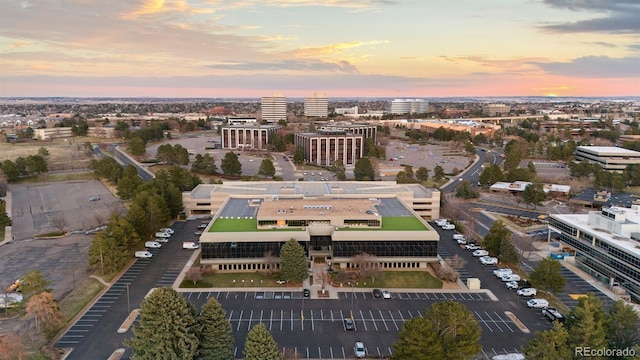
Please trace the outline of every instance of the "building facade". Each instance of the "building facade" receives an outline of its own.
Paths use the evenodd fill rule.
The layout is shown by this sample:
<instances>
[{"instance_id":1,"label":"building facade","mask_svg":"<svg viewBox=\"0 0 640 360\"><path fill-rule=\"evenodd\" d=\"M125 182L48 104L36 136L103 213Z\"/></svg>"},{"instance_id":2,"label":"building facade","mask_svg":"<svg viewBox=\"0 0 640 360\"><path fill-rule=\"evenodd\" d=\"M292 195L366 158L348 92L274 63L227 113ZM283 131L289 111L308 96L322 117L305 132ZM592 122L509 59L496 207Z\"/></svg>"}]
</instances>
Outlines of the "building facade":
<instances>
[{"instance_id":1,"label":"building facade","mask_svg":"<svg viewBox=\"0 0 640 360\"><path fill-rule=\"evenodd\" d=\"M509 114L511 110L510 106L509 106L502 104L485 104L487 105L483 105L482 110L483 113L489 116L498 116L509 115Z\"/></svg>"},{"instance_id":2,"label":"building facade","mask_svg":"<svg viewBox=\"0 0 640 360\"><path fill-rule=\"evenodd\" d=\"M428 189L416 184L398 184L391 182L265 182L256 183L235 182L226 182L222 185L202 184L191 191L183 193L183 201L188 215L214 215L199 240L202 248L200 263L213 266L217 271L254 271L266 269L272 261L264 255L270 254L278 258L282 244L292 238L296 240L304 247L309 262L325 262L341 268L354 268L354 257L363 254L372 255L379 266L386 269L426 269L429 263L437 261L438 234L425 220L439 217L440 192L434 189ZM428 202L432 208L427 218L421 216Z\"/></svg>"},{"instance_id":3,"label":"building facade","mask_svg":"<svg viewBox=\"0 0 640 360\"><path fill-rule=\"evenodd\" d=\"M234 125L222 126L221 133L221 147L224 149L236 149L259 150L269 150L268 146L271 137L278 133L278 131L283 127L279 125L255 125L248 124L244 125Z\"/></svg>"},{"instance_id":4,"label":"building facade","mask_svg":"<svg viewBox=\"0 0 640 360\"><path fill-rule=\"evenodd\" d=\"M328 100L325 94L314 94L314 97L308 97L304 99L304 110L305 116L310 117L328 117Z\"/></svg>"},{"instance_id":5,"label":"building facade","mask_svg":"<svg viewBox=\"0 0 640 360\"><path fill-rule=\"evenodd\" d=\"M400 114L425 113L429 113L429 101L422 99L394 99L391 103L390 114Z\"/></svg>"},{"instance_id":6,"label":"building facade","mask_svg":"<svg viewBox=\"0 0 640 360\"><path fill-rule=\"evenodd\" d=\"M637 301L640 300L640 207L633 204L631 208L615 207L604 207L598 211L592 211L587 214L553 214L549 216L549 227L561 234L559 240L565 245L575 250L575 262L577 266L598 280L612 287L615 285L621 288Z\"/></svg>"},{"instance_id":7,"label":"building facade","mask_svg":"<svg viewBox=\"0 0 640 360\"><path fill-rule=\"evenodd\" d=\"M353 166L364 154L364 137L361 135L355 135L342 131L324 131L322 130L315 133L296 133L294 140L295 146L301 148L303 151L305 161L312 164L320 166L330 166L337 160L341 160L345 166Z\"/></svg>"},{"instance_id":8,"label":"building facade","mask_svg":"<svg viewBox=\"0 0 640 360\"><path fill-rule=\"evenodd\" d=\"M591 163L600 165L604 170L621 172L625 170L628 165L636 164L640 164L640 152L617 147L591 146L577 146L575 152L575 161L578 162L585 160Z\"/></svg>"},{"instance_id":9,"label":"building facade","mask_svg":"<svg viewBox=\"0 0 640 360\"><path fill-rule=\"evenodd\" d=\"M287 120L287 109L286 98L284 95L274 94L273 96L261 98L261 120L271 123L276 123L281 120Z\"/></svg>"}]
</instances>

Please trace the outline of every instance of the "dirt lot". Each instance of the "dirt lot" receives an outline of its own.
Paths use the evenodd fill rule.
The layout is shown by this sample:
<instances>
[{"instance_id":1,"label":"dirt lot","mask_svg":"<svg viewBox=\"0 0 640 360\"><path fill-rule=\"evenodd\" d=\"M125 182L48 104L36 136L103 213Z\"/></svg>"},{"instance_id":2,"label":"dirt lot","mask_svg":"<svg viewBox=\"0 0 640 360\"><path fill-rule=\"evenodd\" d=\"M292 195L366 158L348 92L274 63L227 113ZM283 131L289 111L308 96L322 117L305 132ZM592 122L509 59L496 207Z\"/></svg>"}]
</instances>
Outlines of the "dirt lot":
<instances>
[{"instance_id":1,"label":"dirt lot","mask_svg":"<svg viewBox=\"0 0 640 360\"><path fill-rule=\"evenodd\" d=\"M84 144L96 139L88 138L74 138L72 139L60 139L53 141L33 141L26 143L12 143L0 142L0 161L9 160L15 161L16 158L21 157L25 158L29 156L38 154L38 150L42 147L46 148L49 153L47 157L48 168L50 171L79 169L88 167L91 152L87 153Z\"/></svg>"}]
</instances>

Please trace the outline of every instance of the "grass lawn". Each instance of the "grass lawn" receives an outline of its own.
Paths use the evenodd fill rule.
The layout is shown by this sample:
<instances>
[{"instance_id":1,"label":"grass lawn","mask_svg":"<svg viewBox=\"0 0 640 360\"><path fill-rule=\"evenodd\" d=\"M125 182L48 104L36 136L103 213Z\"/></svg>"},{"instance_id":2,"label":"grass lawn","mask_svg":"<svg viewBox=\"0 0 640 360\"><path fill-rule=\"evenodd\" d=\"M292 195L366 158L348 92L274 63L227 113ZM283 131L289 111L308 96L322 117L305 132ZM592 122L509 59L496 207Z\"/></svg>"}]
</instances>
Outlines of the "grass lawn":
<instances>
[{"instance_id":1,"label":"grass lawn","mask_svg":"<svg viewBox=\"0 0 640 360\"><path fill-rule=\"evenodd\" d=\"M402 216L400 217L382 217L382 228L363 228L359 227L347 228L342 228L339 230L348 231L365 231L369 230L384 231L412 231L429 230L419 219L409 216Z\"/></svg>"},{"instance_id":2,"label":"grass lawn","mask_svg":"<svg viewBox=\"0 0 640 360\"><path fill-rule=\"evenodd\" d=\"M365 279L358 282L355 286L357 288L408 288L431 289L442 289L442 281L434 277L426 271L389 271L382 274L384 275L378 278L373 282L369 279ZM348 287L348 284L343 284L343 287Z\"/></svg>"},{"instance_id":3,"label":"grass lawn","mask_svg":"<svg viewBox=\"0 0 640 360\"><path fill-rule=\"evenodd\" d=\"M290 227L271 229L257 229L257 219L222 219L218 218L209 230L209 232L240 232L263 231L299 231L303 230L299 227Z\"/></svg>"},{"instance_id":4,"label":"grass lawn","mask_svg":"<svg viewBox=\"0 0 640 360\"><path fill-rule=\"evenodd\" d=\"M91 278L88 278L79 284L67 295L59 302L60 311L62 312L64 321L68 322L71 320L89 303L103 290L103 285L95 279Z\"/></svg>"},{"instance_id":5,"label":"grass lawn","mask_svg":"<svg viewBox=\"0 0 640 360\"><path fill-rule=\"evenodd\" d=\"M262 273L254 273L223 273L204 275L202 279L195 284L191 281L186 279L181 283L180 288L187 288L234 287L240 288L245 287L271 287L282 288L301 287L301 282L278 285L275 281L280 279L279 273L276 273L270 276Z\"/></svg>"}]
</instances>

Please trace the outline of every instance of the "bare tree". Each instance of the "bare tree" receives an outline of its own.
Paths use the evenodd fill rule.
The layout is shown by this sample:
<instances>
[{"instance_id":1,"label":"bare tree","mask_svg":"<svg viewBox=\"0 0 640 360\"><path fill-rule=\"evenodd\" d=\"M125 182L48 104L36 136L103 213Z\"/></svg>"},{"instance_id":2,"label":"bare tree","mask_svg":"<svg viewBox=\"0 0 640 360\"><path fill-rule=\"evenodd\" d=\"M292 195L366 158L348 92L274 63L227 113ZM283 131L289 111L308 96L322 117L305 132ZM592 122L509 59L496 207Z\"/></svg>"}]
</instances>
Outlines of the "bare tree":
<instances>
[{"instance_id":1,"label":"bare tree","mask_svg":"<svg viewBox=\"0 0 640 360\"><path fill-rule=\"evenodd\" d=\"M192 267L186 272L185 277L186 279L191 281L195 284L203 278L203 270L199 267Z\"/></svg>"},{"instance_id":2,"label":"bare tree","mask_svg":"<svg viewBox=\"0 0 640 360\"><path fill-rule=\"evenodd\" d=\"M46 291L32 296L27 303L26 312L26 318L35 320L35 329L39 332L42 328L46 331L54 330L62 324L62 315L52 293Z\"/></svg>"},{"instance_id":3,"label":"bare tree","mask_svg":"<svg viewBox=\"0 0 640 360\"><path fill-rule=\"evenodd\" d=\"M360 253L352 258L351 262L357 270L359 277L362 278L371 277L372 284L375 280L375 278L379 277L381 274L382 265L377 257L373 255L365 253Z\"/></svg>"},{"instance_id":4,"label":"bare tree","mask_svg":"<svg viewBox=\"0 0 640 360\"><path fill-rule=\"evenodd\" d=\"M456 269L459 268L464 267L466 261L457 255L451 258L447 258L443 261L438 264L434 266L437 277L444 281L453 282L457 281L460 275Z\"/></svg>"},{"instance_id":5,"label":"bare tree","mask_svg":"<svg viewBox=\"0 0 640 360\"><path fill-rule=\"evenodd\" d=\"M64 217L60 212L59 214L54 217L50 220L51 225L52 225L61 232L63 232L66 226L66 221Z\"/></svg>"},{"instance_id":6,"label":"bare tree","mask_svg":"<svg viewBox=\"0 0 640 360\"><path fill-rule=\"evenodd\" d=\"M528 260L532 252L537 250L533 243L534 239L530 236L516 235L514 234L512 237L512 241L516 249L521 256Z\"/></svg>"},{"instance_id":7,"label":"bare tree","mask_svg":"<svg viewBox=\"0 0 640 360\"><path fill-rule=\"evenodd\" d=\"M278 261L278 257L275 256L271 250L264 252L264 262L266 266L266 271L267 275L271 276L274 272L276 268Z\"/></svg>"},{"instance_id":8,"label":"bare tree","mask_svg":"<svg viewBox=\"0 0 640 360\"><path fill-rule=\"evenodd\" d=\"M324 294L326 286L329 282L330 280L330 276L327 270L325 269L319 269L314 272L314 278L319 281L321 285L322 293Z\"/></svg>"},{"instance_id":9,"label":"bare tree","mask_svg":"<svg viewBox=\"0 0 640 360\"><path fill-rule=\"evenodd\" d=\"M297 360L301 359L301 354L297 354L299 353L294 349L288 348L284 348L283 352L283 356L284 360Z\"/></svg>"}]
</instances>

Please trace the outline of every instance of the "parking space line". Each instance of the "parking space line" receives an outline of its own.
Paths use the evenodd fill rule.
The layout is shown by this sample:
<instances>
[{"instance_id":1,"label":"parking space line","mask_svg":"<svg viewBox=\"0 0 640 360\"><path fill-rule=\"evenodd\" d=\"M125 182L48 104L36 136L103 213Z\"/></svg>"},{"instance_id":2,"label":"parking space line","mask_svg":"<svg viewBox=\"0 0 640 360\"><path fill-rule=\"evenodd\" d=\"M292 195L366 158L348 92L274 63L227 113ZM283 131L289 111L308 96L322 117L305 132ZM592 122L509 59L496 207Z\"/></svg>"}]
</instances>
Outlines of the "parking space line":
<instances>
[{"instance_id":1,"label":"parking space line","mask_svg":"<svg viewBox=\"0 0 640 360\"><path fill-rule=\"evenodd\" d=\"M378 330L378 329L375 319L371 310L369 310L372 321L376 330L377 332Z\"/></svg>"},{"instance_id":2,"label":"parking space line","mask_svg":"<svg viewBox=\"0 0 640 360\"><path fill-rule=\"evenodd\" d=\"M313 314L313 310L310 310L311 317L312 331L315 331L314 319Z\"/></svg>"},{"instance_id":3,"label":"parking space line","mask_svg":"<svg viewBox=\"0 0 640 360\"><path fill-rule=\"evenodd\" d=\"M319 358L322 359L321 350L320 346L318 346Z\"/></svg>"},{"instance_id":4,"label":"parking space line","mask_svg":"<svg viewBox=\"0 0 640 360\"><path fill-rule=\"evenodd\" d=\"M368 329L366 325L366 322L363 315L361 310L358 312L360 312L362 323L363 321L363 325L365 329L365 331L368 331Z\"/></svg>"},{"instance_id":5,"label":"parking space line","mask_svg":"<svg viewBox=\"0 0 640 360\"><path fill-rule=\"evenodd\" d=\"M342 348L342 351L343 359L346 359L346 355L345 352L344 347L340 347Z\"/></svg>"},{"instance_id":6,"label":"parking space line","mask_svg":"<svg viewBox=\"0 0 640 360\"><path fill-rule=\"evenodd\" d=\"M477 311L474 311L474 312L476 316L479 320L483 324L490 330L488 331L494 332L493 330L480 315Z\"/></svg>"},{"instance_id":7,"label":"parking space line","mask_svg":"<svg viewBox=\"0 0 640 360\"><path fill-rule=\"evenodd\" d=\"M503 319L500 315L500 314L494 311L494 313L503 324L512 332L514 332L514 330L509 326L508 322L511 322Z\"/></svg>"},{"instance_id":8,"label":"parking space line","mask_svg":"<svg viewBox=\"0 0 640 360\"><path fill-rule=\"evenodd\" d=\"M294 329L293 313L293 310L290 311L291 327L291 331L295 330Z\"/></svg>"},{"instance_id":9,"label":"parking space line","mask_svg":"<svg viewBox=\"0 0 640 360\"><path fill-rule=\"evenodd\" d=\"M310 348L306 347L306 358L308 359L310 358L309 349Z\"/></svg>"},{"instance_id":10,"label":"parking space line","mask_svg":"<svg viewBox=\"0 0 640 360\"><path fill-rule=\"evenodd\" d=\"M389 310L389 314L393 322L395 327L398 332L400 330L397 324L395 319L392 314L391 310ZM386 327L386 322L385 325ZM388 328L387 329L388 331Z\"/></svg>"},{"instance_id":11,"label":"parking space line","mask_svg":"<svg viewBox=\"0 0 640 360\"><path fill-rule=\"evenodd\" d=\"M231 310L230 312L228 321L231 322L232 317L233 315L233 311L235 310Z\"/></svg>"},{"instance_id":12,"label":"parking space line","mask_svg":"<svg viewBox=\"0 0 640 360\"><path fill-rule=\"evenodd\" d=\"M240 331L239 330L241 324L243 312L243 310L241 310L240 315L238 319L238 323L236 331Z\"/></svg>"},{"instance_id":13,"label":"parking space line","mask_svg":"<svg viewBox=\"0 0 640 360\"><path fill-rule=\"evenodd\" d=\"M331 347L329 348L330 350L331 359L335 358L334 357L333 352L333 348Z\"/></svg>"},{"instance_id":14,"label":"parking space line","mask_svg":"<svg viewBox=\"0 0 640 360\"><path fill-rule=\"evenodd\" d=\"M492 317L485 311L485 313L491 322L502 332L504 332L504 330L498 325L496 321L494 321Z\"/></svg>"},{"instance_id":15,"label":"parking space line","mask_svg":"<svg viewBox=\"0 0 640 360\"><path fill-rule=\"evenodd\" d=\"M259 322L262 323L263 317L263 310L261 310L260 314L260 318Z\"/></svg>"},{"instance_id":16,"label":"parking space line","mask_svg":"<svg viewBox=\"0 0 640 360\"><path fill-rule=\"evenodd\" d=\"M280 331L284 330L283 329L283 310L281 310L280 326Z\"/></svg>"}]
</instances>

